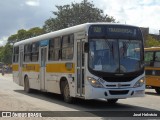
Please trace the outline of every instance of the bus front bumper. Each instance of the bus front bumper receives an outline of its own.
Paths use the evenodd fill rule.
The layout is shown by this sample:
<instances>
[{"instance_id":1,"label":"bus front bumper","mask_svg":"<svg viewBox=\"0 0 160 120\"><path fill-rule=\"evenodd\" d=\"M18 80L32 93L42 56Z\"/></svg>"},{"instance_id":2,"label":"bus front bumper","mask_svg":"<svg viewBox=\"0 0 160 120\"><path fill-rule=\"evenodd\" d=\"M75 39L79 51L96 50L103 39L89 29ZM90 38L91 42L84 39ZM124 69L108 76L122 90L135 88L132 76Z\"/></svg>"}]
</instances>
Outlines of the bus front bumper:
<instances>
[{"instance_id":1,"label":"bus front bumper","mask_svg":"<svg viewBox=\"0 0 160 120\"><path fill-rule=\"evenodd\" d=\"M138 88L134 89L136 88L122 89L114 89L98 88L90 88L90 90L87 90L88 92L89 93L85 94L85 99L96 99L100 98L111 99L122 99L132 97L144 97L145 95L145 86Z\"/></svg>"}]
</instances>

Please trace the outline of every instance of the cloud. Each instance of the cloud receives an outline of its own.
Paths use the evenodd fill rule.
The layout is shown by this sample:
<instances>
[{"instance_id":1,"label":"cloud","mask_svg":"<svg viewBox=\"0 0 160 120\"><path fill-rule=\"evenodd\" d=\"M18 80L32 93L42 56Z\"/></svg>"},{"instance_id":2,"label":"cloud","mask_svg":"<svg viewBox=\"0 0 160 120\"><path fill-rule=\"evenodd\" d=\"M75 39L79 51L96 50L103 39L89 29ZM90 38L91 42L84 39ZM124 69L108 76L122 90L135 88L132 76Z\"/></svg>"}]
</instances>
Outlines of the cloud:
<instances>
[{"instance_id":1,"label":"cloud","mask_svg":"<svg viewBox=\"0 0 160 120\"><path fill-rule=\"evenodd\" d=\"M122 0L100 0L99 4L102 4L103 2L103 9L105 13L109 15L114 17L115 19L121 23L125 23L134 25L142 27L149 27L151 31L149 32L155 33L155 29L157 29L157 33L159 29L160 31L160 26L159 22L160 18L159 14L160 12L160 1L158 0Z\"/></svg>"},{"instance_id":2,"label":"cloud","mask_svg":"<svg viewBox=\"0 0 160 120\"><path fill-rule=\"evenodd\" d=\"M52 13L52 11L57 11L55 5L62 5L69 4L74 1L79 3L83 0L67 0L59 2L60 1L46 0L0 0L0 19L1 17L0 24L0 45L4 43L6 43L1 41L6 41L6 36L9 36L16 33L18 30L23 29L29 29L35 27L42 27L44 24L45 20L49 19L50 17L54 17ZM160 0L97 0L87 0L91 2L93 1L93 4L98 8L103 9L104 13L114 17L115 19L121 23L125 23L143 27L149 27L151 33L158 33L160 29L160 22L159 24L160 17L159 12L160 14Z\"/></svg>"},{"instance_id":3,"label":"cloud","mask_svg":"<svg viewBox=\"0 0 160 120\"><path fill-rule=\"evenodd\" d=\"M18 30L23 29L29 29L35 27L41 27L44 25L44 21L50 18L52 14L50 11L52 11L53 7L52 9L51 3L53 2L52 0L48 0L42 1L35 0L32 2L37 2L36 4L38 5L38 2L40 2L39 5L40 6L32 7L31 6L26 4L29 0L22 1L20 0L15 0L13 1L9 0L3 0L5 1L0 1L0 6L1 4L0 11L0 19L1 17L0 24L0 43L0 47L3 43L4 44L7 42L2 42L7 35L8 37L13 34L15 34Z\"/></svg>"},{"instance_id":4,"label":"cloud","mask_svg":"<svg viewBox=\"0 0 160 120\"><path fill-rule=\"evenodd\" d=\"M39 0L28 0L24 3L26 3L26 5L33 6L39 6L40 4Z\"/></svg>"},{"instance_id":5,"label":"cloud","mask_svg":"<svg viewBox=\"0 0 160 120\"><path fill-rule=\"evenodd\" d=\"M5 36L1 38L0 41L0 46L4 46L7 42L8 37Z\"/></svg>"}]
</instances>

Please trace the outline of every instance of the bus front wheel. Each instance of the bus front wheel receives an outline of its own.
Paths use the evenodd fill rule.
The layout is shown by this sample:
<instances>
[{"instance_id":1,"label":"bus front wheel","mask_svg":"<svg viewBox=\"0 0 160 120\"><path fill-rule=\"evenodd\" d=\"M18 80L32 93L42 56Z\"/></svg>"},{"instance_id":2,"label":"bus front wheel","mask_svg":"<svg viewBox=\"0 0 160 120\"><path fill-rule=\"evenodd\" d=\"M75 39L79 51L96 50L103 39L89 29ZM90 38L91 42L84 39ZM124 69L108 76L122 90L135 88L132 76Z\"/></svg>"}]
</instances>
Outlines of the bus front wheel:
<instances>
[{"instance_id":1,"label":"bus front wheel","mask_svg":"<svg viewBox=\"0 0 160 120\"><path fill-rule=\"evenodd\" d=\"M70 95L69 85L67 81L64 81L63 84L63 97L65 102L70 103L71 103L73 99Z\"/></svg>"},{"instance_id":2,"label":"bus front wheel","mask_svg":"<svg viewBox=\"0 0 160 120\"><path fill-rule=\"evenodd\" d=\"M119 99L107 99L107 103L111 104L115 104L118 100Z\"/></svg>"},{"instance_id":3,"label":"bus front wheel","mask_svg":"<svg viewBox=\"0 0 160 120\"><path fill-rule=\"evenodd\" d=\"M24 82L24 88L25 92L30 93L31 91L29 84L29 80L27 76L26 75Z\"/></svg>"},{"instance_id":4,"label":"bus front wheel","mask_svg":"<svg viewBox=\"0 0 160 120\"><path fill-rule=\"evenodd\" d=\"M158 93L156 94L160 94L160 87L156 87L158 88L155 88L155 91Z\"/></svg>"}]
</instances>

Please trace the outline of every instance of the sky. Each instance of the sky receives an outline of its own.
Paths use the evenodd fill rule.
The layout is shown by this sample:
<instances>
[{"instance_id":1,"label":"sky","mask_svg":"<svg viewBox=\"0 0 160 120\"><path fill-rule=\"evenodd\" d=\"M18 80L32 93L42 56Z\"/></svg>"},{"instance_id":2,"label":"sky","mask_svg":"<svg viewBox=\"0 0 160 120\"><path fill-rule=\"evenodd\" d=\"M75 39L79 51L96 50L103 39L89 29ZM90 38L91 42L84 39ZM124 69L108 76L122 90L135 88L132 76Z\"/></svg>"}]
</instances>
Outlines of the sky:
<instances>
[{"instance_id":1,"label":"sky","mask_svg":"<svg viewBox=\"0 0 160 120\"><path fill-rule=\"evenodd\" d=\"M75 2L79 3L83 0L0 0L0 6L1 4L0 11L0 46L1 46L5 45L9 36L16 33L18 30L23 29L27 30L34 27L41 27L43 26L45 21L50 18L56 16L53 16L52 11L56 11L57 10L55 6L56 5L62 5L69 4L73 2ZM89 0L87 1L93 2L94 6L98 8L103 10L106 15L112 16L118 21L121 23L135 25L141 27L149 27L150 31L148 32L155 34L159 34L160 26L160 0Z\"/></svg>"}]
</instances>

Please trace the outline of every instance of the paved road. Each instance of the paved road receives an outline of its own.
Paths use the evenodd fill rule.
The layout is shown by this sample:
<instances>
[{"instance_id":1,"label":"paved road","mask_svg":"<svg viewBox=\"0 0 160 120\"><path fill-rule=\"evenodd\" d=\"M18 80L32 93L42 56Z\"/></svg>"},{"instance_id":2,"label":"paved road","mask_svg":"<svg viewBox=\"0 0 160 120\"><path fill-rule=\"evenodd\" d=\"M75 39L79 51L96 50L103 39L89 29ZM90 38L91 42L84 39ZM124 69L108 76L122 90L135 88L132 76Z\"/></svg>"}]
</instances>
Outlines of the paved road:
<instances>
[{"instance_id":1,"label":"paved road","mask_svg":"<svg viewBox=\"0 0 160 120\"><path fill-rule=\"evenodd\" d=\"M45 93L37 91L32 92L34 93L28 94L23 91L23 87L17 85L17 84L13 83L12 77L13 76L9 74L9 75L0 76L0 111L115 111L115 113L116 114L121 114L120 112L116 112L117 111L160 111L160 95L157 95L155 91L153 90L146 90L146 96L142 98L133 98L123 99L119 100L117 104L113 105L108 105L105 101L97 100L92 100L86 101L77 99L75 104L70 104L64 103L62 97L59 95L49 93ZM98 112L88 112L87 114L90 116L95 116L93 117L88 117L84 119L105 119L107 118L102 118ZM67 112L62 112L57 116L65 116L66 113L67 115ZM63 117L63 119L76 119L74 118L65 118ZM60 118L53 118L56 119L62 119L62 117ZM86 113L78 113L83 115ZM81 119L83 118L78 118Z\"/></svg>"}]
</instances>

